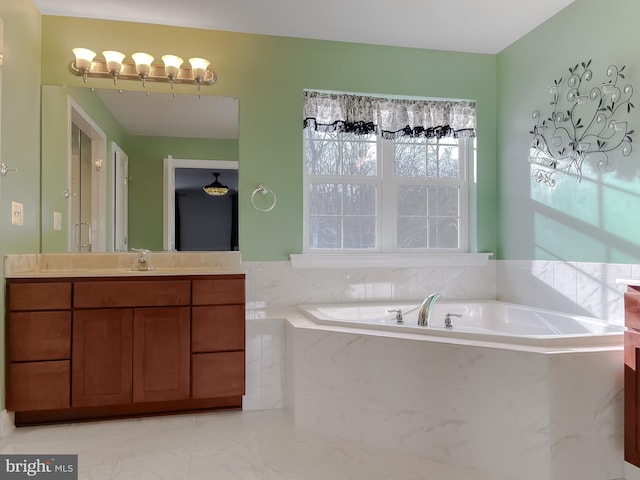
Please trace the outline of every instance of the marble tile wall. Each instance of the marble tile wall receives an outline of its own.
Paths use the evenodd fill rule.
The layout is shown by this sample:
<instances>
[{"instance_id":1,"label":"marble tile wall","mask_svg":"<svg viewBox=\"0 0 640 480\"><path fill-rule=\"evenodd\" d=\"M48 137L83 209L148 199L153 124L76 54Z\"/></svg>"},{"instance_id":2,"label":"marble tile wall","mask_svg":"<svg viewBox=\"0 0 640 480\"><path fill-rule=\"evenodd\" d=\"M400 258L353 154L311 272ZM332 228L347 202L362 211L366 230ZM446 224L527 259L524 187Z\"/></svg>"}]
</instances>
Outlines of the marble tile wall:
<instances>
[{"instance_id":1,"label":"marble tile wall","mask_svg":"<svg viewBox=\"0 0 640 480\"><path fill-rule=\"evenodd\" d=\"M640 265L546 261L496 261L496 299L570 313L597 317L613 324L624 324L624 312L623 295L626 285L615 283L617 279L640 278Z\"/></svg>"}]
</instances>

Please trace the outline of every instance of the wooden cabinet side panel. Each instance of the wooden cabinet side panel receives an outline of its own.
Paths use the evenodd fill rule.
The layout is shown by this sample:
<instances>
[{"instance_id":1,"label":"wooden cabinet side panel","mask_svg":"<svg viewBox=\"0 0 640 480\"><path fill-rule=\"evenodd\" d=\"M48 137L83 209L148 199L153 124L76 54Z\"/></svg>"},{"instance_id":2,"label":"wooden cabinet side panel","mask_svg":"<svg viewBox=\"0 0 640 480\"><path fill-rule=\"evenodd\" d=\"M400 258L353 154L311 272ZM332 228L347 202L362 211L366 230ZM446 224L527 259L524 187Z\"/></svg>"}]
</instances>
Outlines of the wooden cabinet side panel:
<instances>
[{"instance_id":1,"label":"wooden cabinet side panel","mask_svg":"<svg viewBox=\"0 0 640 480\"><path fill-rule=\"evenodd\" d=\"M25 411L70 408L70 361L64 360L61 361L13 363L8 366L7 389L7 411Z\"/></svg>"},{"instance_id":2,"label":"wooden cabinet side panel","mask_svg":"<svg viewBox=\"0 0 640 480\"><path fill-rule=\"evenodd\" d=\"M81 407L130 403L132 398L132 359L133 311L129 309L107 309L105 310L83 310L74 312L72 375L72 405Z\"/></svg>"},{"instance_id":3,"label":"wooden cabinet side panel","mask_svg":"<svg viewBox=\"0 0 640 480\"><path fill-rule=\"evenodd\" d=\"M138 308L134 310L134 337L133 402L146 402L176 400L189 398L190 388L190 309L186 307L165 307L161 308Z\"/></svg>"},{"instance_id":4,"label":"wooden cabinet side panel","mask_svg":"<svg viewBox=\"0 0 640 480\"><path fill-rule=\"evenodd\" d=\"M640 425L638 412L640 408L640 395L638 390L640 386L638 379L638 361L640 354L640 333L627 331L624 335L625 342L624 349L625 366L624 377L624 460L640 468Z\"/></svg>"},{"instance_id":5,"label":"wooden cabinet side panel","mask_svg":"<svg viewBox=\"0 0 640 480\"><path fill-rule=\"evenodd\" d=\"M233 276L220 276L220 278L210 279L193 280L192 285L192 301L193 305L211 305L234 304L245 304L245 280L244 275L235 275Z\"/></svg>"},{"instance_id":6,"label":"wooden cabinet side panel","mask_svg":"<svg viewBox=\"0 0 640 480\"><path fill-rule=\"evenodd\" d=\"M245 363L244 352L224 352L222 353L205 353L192 355L193 372L192 389L193 398L210 398L243 395L245 392Z\"/></svg>"},{"instance_id":7,"label":"wooden cabinet side panel","mask_svg":"<svg viewBox=\"0 0 640 480\"><path fill-rule=\"evenodd\" d=\"M209 352L241 350L245 350L245 310L244 305L224 305L222 306L193 306L192 311L192 352Z\"/></svg>"},{"instance_id":8,"label":"wooden cabinet side panel","mask_svg":"<svg viewBox=\"0 0 640 480\"><path fill-rule=\"evenodd\" d=\"M9 280L7 285L8 299L7 309L11 311L62 310L71 308L71 282L35 282L31 283L21 282L13 282Z\"/></svg>"},{"instance_id":9,"label":"wooden cabinet side panel","mask_svg":"<svg viewBox=\"0 0 640 480\"><path fill-rule=\"evenodd\" d=\"M63 360L71 358L71 311L38 311L36 312L9 312L7 319L7 351L9 361Z\"/></svg>"},{"instance_id":10,"label":"wooden cabinet side panel","mask_svg":"<svg viewBox=\"0 0 640 480\"><path fill-rule=\"evenodd\" d=\"M625 319L625 326L632 329L640 330L640 292L634 289L629 288L628 290L624 295Z\"/></svg>"}]
</instances>

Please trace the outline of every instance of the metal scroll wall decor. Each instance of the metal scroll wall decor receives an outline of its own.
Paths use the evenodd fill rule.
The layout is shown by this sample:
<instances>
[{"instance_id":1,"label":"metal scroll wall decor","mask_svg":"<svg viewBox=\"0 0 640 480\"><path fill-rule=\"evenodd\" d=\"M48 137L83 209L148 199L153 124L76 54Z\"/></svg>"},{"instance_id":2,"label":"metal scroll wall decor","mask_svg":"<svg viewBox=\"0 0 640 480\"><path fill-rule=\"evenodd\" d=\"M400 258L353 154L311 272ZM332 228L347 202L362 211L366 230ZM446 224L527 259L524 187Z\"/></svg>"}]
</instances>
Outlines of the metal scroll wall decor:
<instances>
[{"instance_id":1,"label":"metal scroll wall decor","mask_svg":"<svg viewBox=\"0 0 640 480\"><path fill-rule=\"evenodd\" d=\"M632 133L626 120L634 106L631 100L633 93L632 85L625 84L625 67L609 66L606 71L607 80L594 86L589 85L593 78L590 60L569 68L569 76L565 79L559 77L549 89L551 100L551 113L543 116L539 110L533 111L533 118L536 122L530 134L533 135L530 152L529 161L533 166L532 179L552 187L556 184L555 175L562 174L574 176L579 183L582 178L582 168L585 161L593 162L597 167L606 171L613 171L613 166L609 158L610 153L619 151L625 156L631 155L632 147Z\"/></svg>"}]
</instances>

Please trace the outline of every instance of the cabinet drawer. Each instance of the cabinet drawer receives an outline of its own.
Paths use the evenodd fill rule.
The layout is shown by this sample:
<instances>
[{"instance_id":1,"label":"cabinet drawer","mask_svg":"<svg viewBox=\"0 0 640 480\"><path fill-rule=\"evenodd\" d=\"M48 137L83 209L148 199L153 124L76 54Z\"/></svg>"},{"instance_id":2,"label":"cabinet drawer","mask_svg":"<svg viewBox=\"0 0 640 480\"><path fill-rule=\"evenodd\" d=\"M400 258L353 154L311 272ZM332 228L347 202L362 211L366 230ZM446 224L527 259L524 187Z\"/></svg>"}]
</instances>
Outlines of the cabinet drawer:
<instances>
[{"instance_id":1,"label":"cabinet drawer","mask_svg":"<svg viewBox=\"0 0 640 480\"><path fill-rule=\"evenodd\" d=\"M222 276L220 278L212 279L195 280L192 282L193 294L193 305L210 305L233 304L245 304L245 284L244 275L241 276L228 277Z\"/></svg>"},{"instance_id":2,"label":"cabinet drawer","mask_svg":"<svg viewBox=\"0 0 640 480\"><path fill-rule=\"evenodd\" d=\"M9 361L29 361L70 359L71 341L71 313L67 311L55 311L43 312L9 312L8 317L7 340Z\"/></svg>"},{"instance_id":3,"label":"cabinet drawer","mask_svg":"<svg viewBox=\"0 0 640 480\"><path fill-rule=\"evenodd\" d=\"M245 350L245 314L244 305L225 305L223 306L197 306L192 308L192 352L207 352L241 350Z\"/></svg>"},{"instance_id":4,"label":"cabinet drawer","mask_svg":"<svg viewBox=\"0 0 640 480\"><path fill-rule=\"evenodd\" d=\"M22 411L70 408L70 360L62 361L19 363L10 364L8 369L7 390L7 411Z\"/></svg>"},{"instance_id":5,"label":"cabinet drawer","mask_svg":"<svg viewBox=\"0 0 640 480\"><path fill-rule=\"evenodd\" d=\"M205 353L192 355L192 392L193 398L208 398L238 396L245 394L245 365L244 352L226 352L222 353Z\"/></svg>"},{"instance_id":6,"label":"cabinet drawer","mask_svg":"<svg viewBox=\"0 0 640 480\"><path fill-rule=\"evenodd\" d=\"M10 311L41 310L62 310L71 308L71 283L61 282L57 283L51 282L36 282L32 283L8 283L8 308Z\"/></svg>"},{"instance_id":7,"label":"cabinet drawer","mask_svg":"<svg viewBox=\"0 0 640 480\"><path fill-rule=\"evenodd\" d=\"M131 281L125 280L117 280L113 281L91 281L74 283L74 308L124 307L151 306L181 305L189 305L190 299L190 282L186 280L135 280Z\"/></svg>"}]
</instances>

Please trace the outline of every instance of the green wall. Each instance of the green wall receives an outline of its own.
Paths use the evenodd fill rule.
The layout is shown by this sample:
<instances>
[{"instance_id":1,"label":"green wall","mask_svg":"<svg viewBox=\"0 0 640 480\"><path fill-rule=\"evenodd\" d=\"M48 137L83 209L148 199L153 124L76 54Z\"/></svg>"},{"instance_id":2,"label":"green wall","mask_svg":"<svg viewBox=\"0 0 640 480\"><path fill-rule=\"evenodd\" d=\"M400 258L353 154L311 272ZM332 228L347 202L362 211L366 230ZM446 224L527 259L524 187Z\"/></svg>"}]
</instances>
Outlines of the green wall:
<instances>
[{"instance_id":1,"label":"green wall","mask_svg":"<svg viewBox=\"0 0 640 480\"><path fill-rule=\"evenodd\" d=\"M576 0L573 4L499 54L497 61L498 72L499 244L499 259L545 259L573 261L624 263L640 263L640 223L636 220L640 205L640 149L636 148L628 158L616 153L609 158L615 163L615 171L608 173L590 166L585 169L583 180L579 183L569 177L561 178L554 189L532 182L528 156L533 124L532 112L538 108L542 113L551 112L549 88L555 79L569 75L568 68L590 59L594 79L589 85L608 80L605 73L609 65L626 66L626 79L640 94L640 57L637 46L640 42L637 20L640 16L640 3L636 0L616 0L605 4L600 0ZM629 117L630 128L636 131L634 141L639 142L640 108L634 108ZM640 100L636 97L631 101L640 107Z\"/></svg>"},{"instance_id":2,"label":"green wall","mask_svg":"<svg viewBox=\"0 0 640 480\"><path fill-rule=\"evenodd\" d=\"M158 58L165 53L173 53L183 57L200 56L211 59L218 76L216 85L202 89L204 94L238 97L240 106L239 183L240 248L244 260L286 260L289 254L302 252L302 134L301 129L303 92L304 88L370 93L472 99L476 100L478 113L479 182L478 187L478 251L496 251L496 56L435 51L243 34L132 23L44 16L42 20L42 83L49 85L82 85L82 79L71 75L68 70L74 46L84 46L98 52L107 49L117 49L129 54L138 50L145 51ZM278 195L278 207L269 213L259 213L250 206L250 194L260 182L266 185ZM138 191L131 185L131 201L157 197L155 192ZM115 88L110 80L90 79L89 85L104 88ZM147 84L151 91L167 91L168 86L163 84ZM117 87L139 89L138 83L122 82ZM191 86L175 86L179 93L194 92Z\"/></svg>"},{"instance_id":3,"label":"green wall","mask_svg":"<svg viewBox=\"0 0 640 480\"><path fill-rule=\"evenodd\" d=\"M39 227L40 223L40 134L39 126L40 108L40 72L41 30L40 15L30 0L1 0L0 5L0 19L3 25L3 42L4 64L1 68L0 161L19 170L0 179L0 255L15 253L37 253L40 249ZM11 225L11 201L24 203L24 226L19 227ZM0 407L4 408L5 391L4 386L5 366L3 353L0 357L0 370L1 390ZM0 295L0 345L4 345L4 295ZM0 289L5 292L4 262L0 262Z\"/></svg>"}]
</instances>

